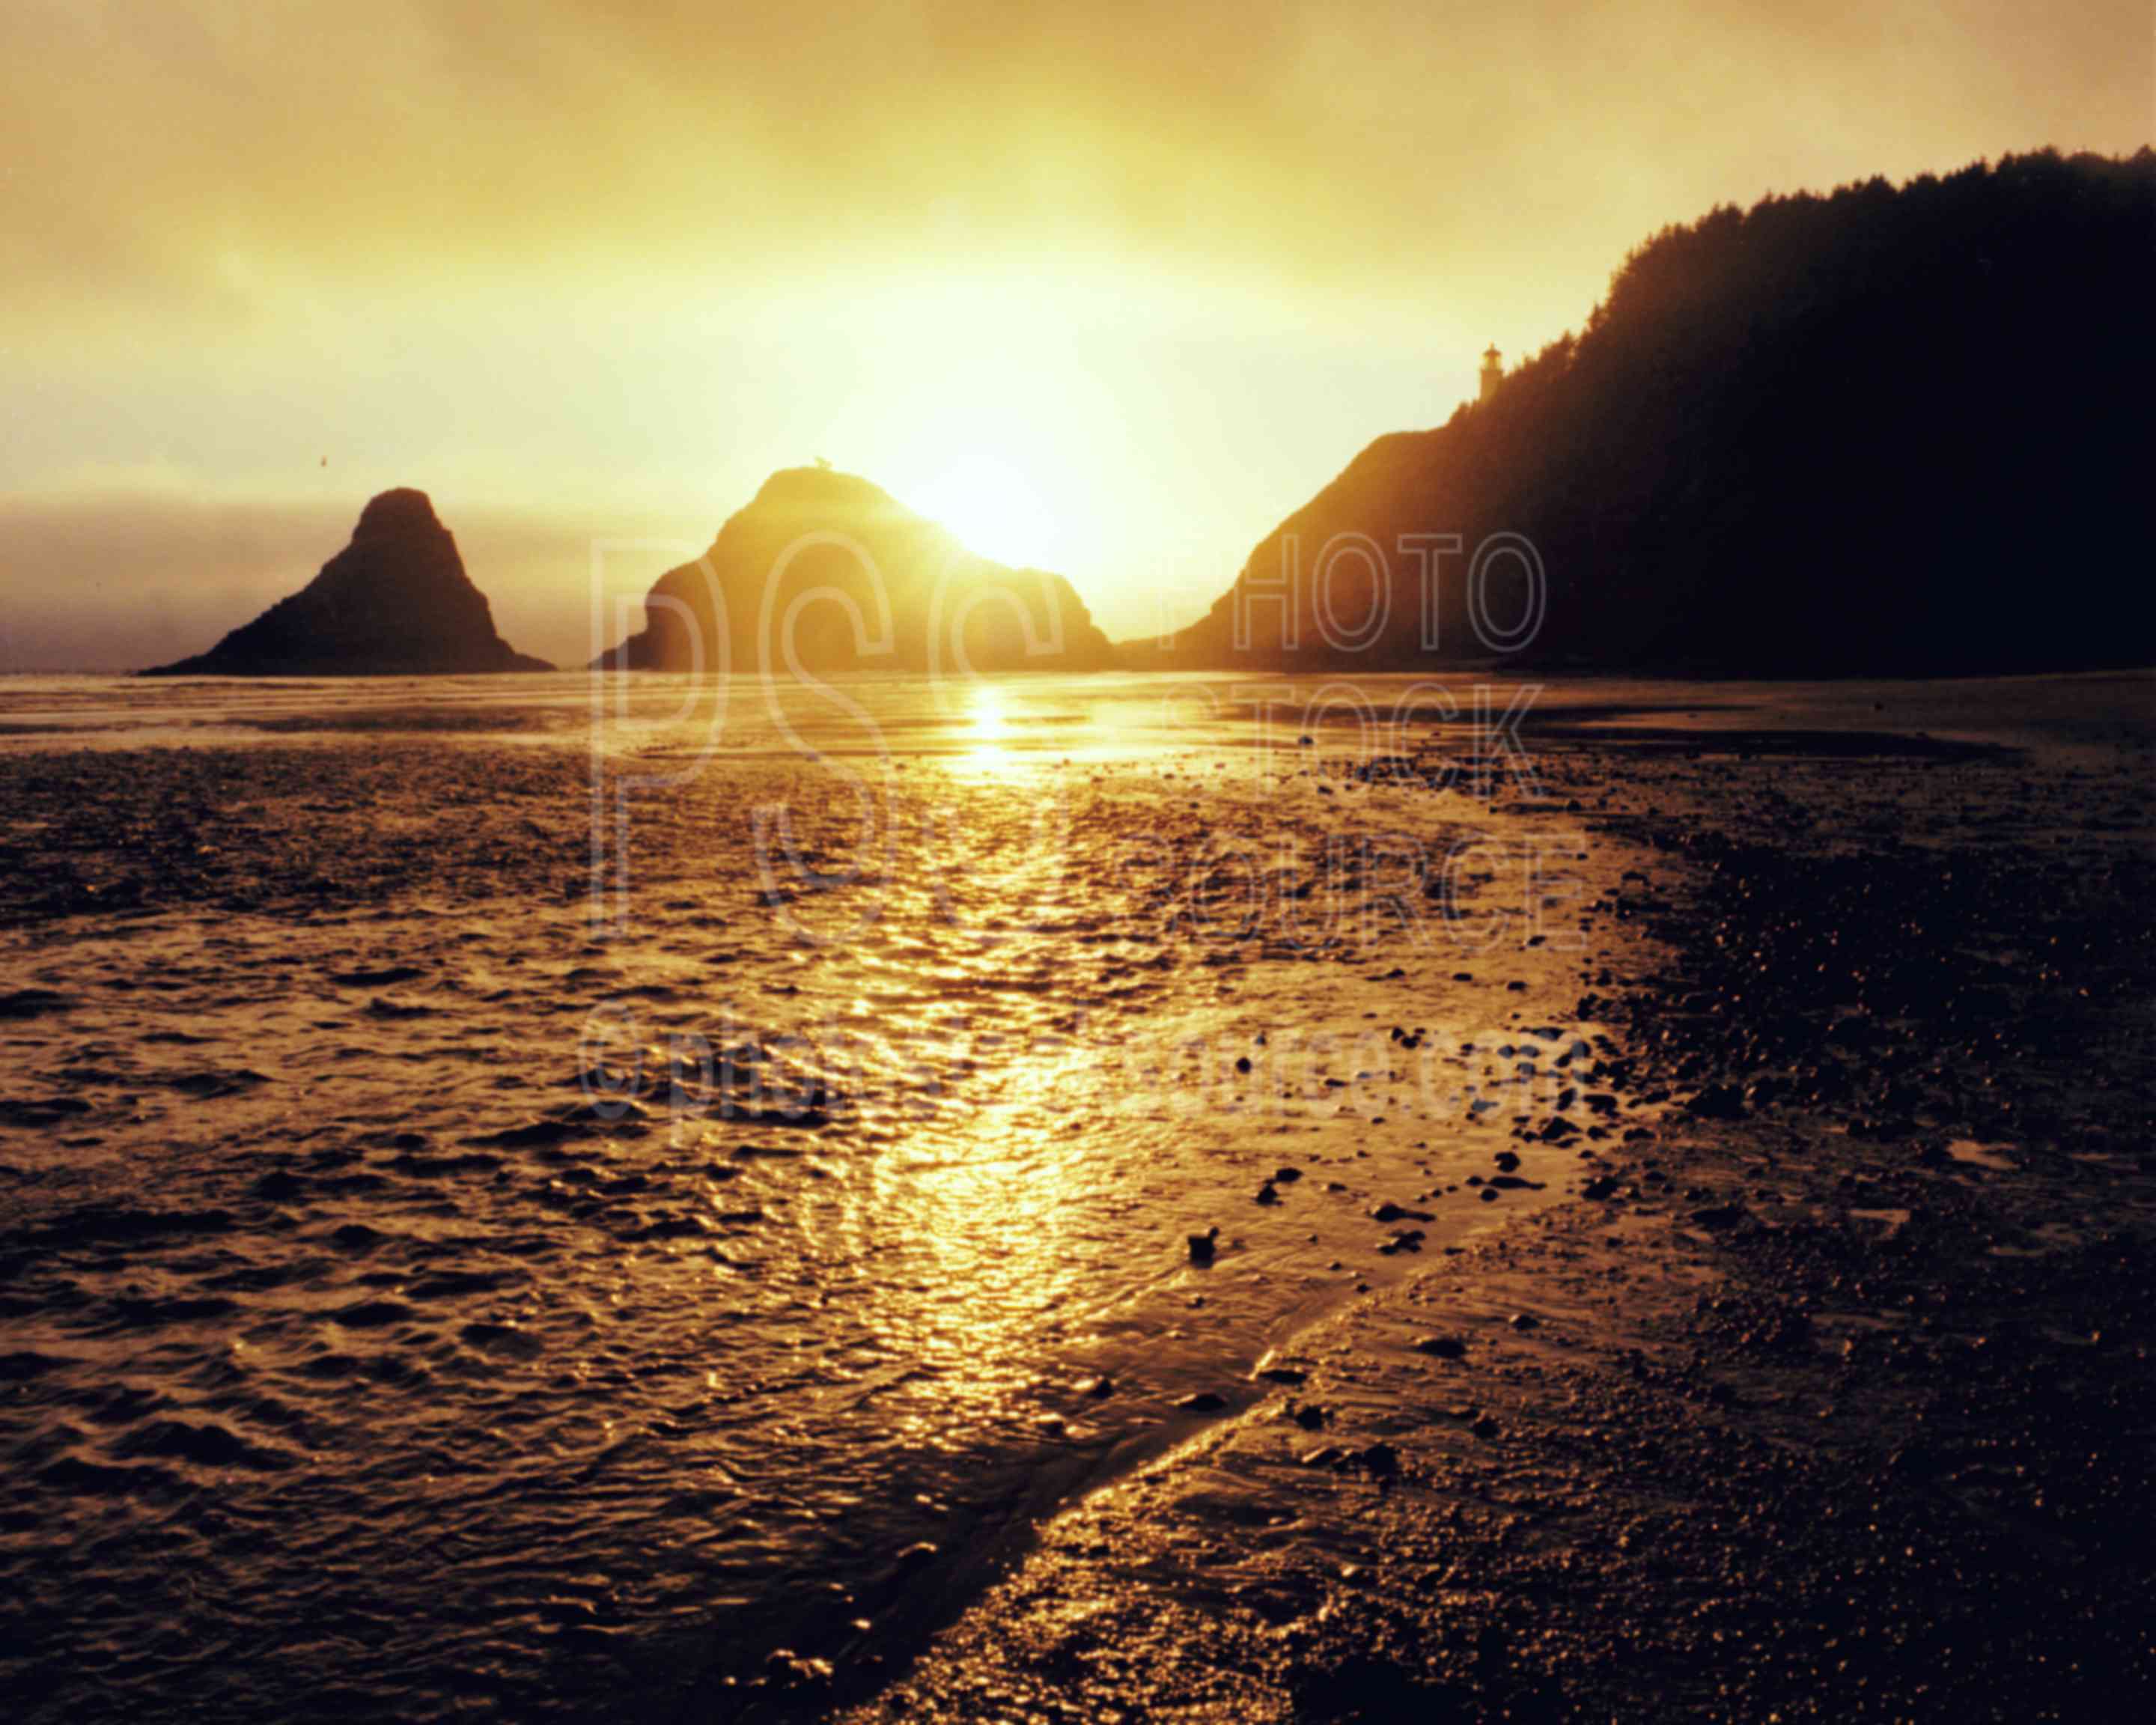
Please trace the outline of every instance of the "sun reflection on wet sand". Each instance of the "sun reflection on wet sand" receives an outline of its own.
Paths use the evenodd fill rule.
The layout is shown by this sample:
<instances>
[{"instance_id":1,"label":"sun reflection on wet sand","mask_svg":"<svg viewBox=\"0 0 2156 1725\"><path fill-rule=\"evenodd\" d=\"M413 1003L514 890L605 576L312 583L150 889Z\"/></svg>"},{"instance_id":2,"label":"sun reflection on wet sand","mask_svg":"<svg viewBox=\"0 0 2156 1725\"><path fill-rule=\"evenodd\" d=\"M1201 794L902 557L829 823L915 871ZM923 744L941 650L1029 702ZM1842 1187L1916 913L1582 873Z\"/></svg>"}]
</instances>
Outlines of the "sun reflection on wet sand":
<instances>
[{"instance_id":1,"label":"sun reflection on wet sand","mask_svg":"<svg viewBox=\"0 0 2156 1725\"><path fill-rule=\"evenodd\" d=\"M1368 786L1295 749L1254 749L1246 711L1163 680L1024 677L947 685L865 678L841 708L803 685L776 716L756 691L639 683L589 732L576 679L544 680L506 723L454 687L412 720L410 691L310 689L307 739L244 731L242 696L219 693L187 751L158 747L168 709L102 686L91 701L137 753L48 783L23 741L20 789L49 818L149 833L186 808L185 859L126 939L69 937L67 1009L43 1066L76 1086L100 1154L58 1151L33 1222L80 1248L34 1258L23 1285L56 1316L35 1336L48 1440L108 1469L163 1430L174 1480L214 1442L263 1459L224 1498L256 1517L305 1427L312 1502L295 1536L343 1551L352 1568L280 1592L244 1548L212 1527L181 1553L121 1551L100 1578L136 1599L116 1635L167 1609L167 1578L244 1599L290 1661L254 1666L265 1717L305 1683L311 1621L349 1606L347 1573L403 1606L439 1591L426 1538L444 1517L432 1479L508 1481L455 1530L479 1560L546 1598L595 1573L625 1624L723 1621L723 1666L822 1631L834 1578L871 1601L896 1556L924 1540L956 1553L1019 1500L1194 1429L1183 1398L1236 1388L1281 1328L1414 1261L1375 1246L1373 1209L1459 1182L1491 1135L1454 1092L1512 1076L1511 1023L1569 1024L1572 962L1551 947L1511 955L1528 993L1460 983L1449 947L1403 940L1382 899L1399 884L1361 831L1407 825L1431 848L1503 819L1471 799ZM814 1076L814 1118L773 1107L673 1119L661 1045L689 1033L752 1070ZM551 1641L464 1602L458 1611L400 1610L395 1657L439 1687L464 1668L469 1623L501 1637L501 1666L543 1687ZM591 1120L584 1042L603 1010L654 1086L619 1122ZM109 1428L89 1348L119 1333L163 1401ZM615 922L588 902L597 784L611 871L629 888ZM1521 913L1496 851L1466 905L1477 931ZM1419 1113L1396 1019L1440 1068L1441 1117ZM34 1525L99 1538L112 1502L85 1491ZM1289 1024L1340 1029L1334 1045L1290 1060ZM1306 1174L1276 1204L1252 1198L1283 1165ZM1218 1264L1194 1265L1185 1240L1218 1225ZM1494 1215L1455 1199L1431 1235ZM244 1283L203 1240L244 1243ZM0 938L30 966L43 924ZM791 809L785 847L760 810ZM315 1124L294 1134L299 1084Z\"/></svg>"},{"instance_id":2,"label":"sun reflection on wet sand","mask_svg":"<svg viewBox=\"0 0 2156 1725\"><path fill-rule=\"evenodd\" d=\"M967 721L961 734L968 746L961 757L965 765L976 771L1006 775L1014 765L1014 732L1005 689L997 684L983 680L976 684L972 692Z\"/></svg>"}]
</instances>

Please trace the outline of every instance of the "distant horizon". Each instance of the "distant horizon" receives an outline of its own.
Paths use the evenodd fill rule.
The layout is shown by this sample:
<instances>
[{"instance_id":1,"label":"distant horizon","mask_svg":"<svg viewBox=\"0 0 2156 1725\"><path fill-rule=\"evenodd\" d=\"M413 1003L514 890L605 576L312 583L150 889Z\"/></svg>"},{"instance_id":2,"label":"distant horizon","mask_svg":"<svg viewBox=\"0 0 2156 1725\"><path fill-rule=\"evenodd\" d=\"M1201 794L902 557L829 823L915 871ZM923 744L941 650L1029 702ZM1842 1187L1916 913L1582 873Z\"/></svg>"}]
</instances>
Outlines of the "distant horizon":
<instances>
[{"instance_id":1,"label":"distant horizon","mask_svg":"<svg viewBox=\"0 0 2156 1725\"><path fill-rule=\"evenodd\" d=\"M1245 553L1183 586L1164 579L1169 558L1155 560L1155 579L1142 594L1089 591L1086 575L1054 560L1005 555L968 536L950 516L965 514L963 495L952 495L949 514L899 492L876 476L820 456L777 463L703 529L688 514L629 505L589 515L481 500L469 508L444 504L423 478L399 480L355 495L282 499L193 495L174 482L134 489L114 483L39 495L0 493L0 569L74 578L52 611L0 617L0 673L124 673L173 654L173 643L200 638L196 652L307 581L341 547L368 497L406 486L429 493L463 549L468 572L492 603L501 633L564 669L579 668L609 645L590 632L595 580L613 601L640 594L665 569L700 555L726 519L746 506L773 474L819 466L856 474L988 560L1066 577L1110 639L1126 644L1173 632L1198 619L1234 579ZM116 565L126 568L146 556L161 572L177 561L192 577L143 589L105 586ZM1412 427L1372 427L1342 465L1375 439ZM1503 355L1507 369L1542 350L1546 343ZM1298 504L1282 498L1267 523L1275 527ZM323 493L336 483L325 459L318 470ZM1443 424L1474 398L1470 393L1434 424ZM1825 196L1836 187L1762 196Z\"/></svg>"}]
</instances>

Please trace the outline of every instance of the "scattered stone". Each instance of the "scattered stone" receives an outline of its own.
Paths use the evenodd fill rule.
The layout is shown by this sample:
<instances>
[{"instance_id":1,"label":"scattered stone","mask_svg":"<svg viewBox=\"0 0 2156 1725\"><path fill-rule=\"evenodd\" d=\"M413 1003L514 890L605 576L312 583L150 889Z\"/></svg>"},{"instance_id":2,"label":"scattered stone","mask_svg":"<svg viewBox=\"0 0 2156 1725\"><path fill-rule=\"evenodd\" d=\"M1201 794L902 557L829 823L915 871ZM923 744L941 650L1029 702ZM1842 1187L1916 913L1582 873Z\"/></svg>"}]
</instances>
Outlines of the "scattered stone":
<instances>
[{"instance_id":1,"label":"scattered stone","mask_svg":"<svg viewBox=\"0 0 2156 1725\"><path fill-rule=\"evenodd\" d=\"M1684 1105L1686 1112L1698 1118L1728 1121L1742 1118L1745 1111L1742 1097L1735 1087L1727 1085L1712 1085L1696 1093Z\"/></svg>"},{"instance_id":2,"label":"scattered stone","mask_svg":"<svg viewBox=\"0 0 2156 1725\"><path fill-rule=\"evenodd\" d=\"M828 1688L830 1684L834 1669L829 1660L799 1656L790 1649L777 1649L767 1656L764 1666L765 1681L773 1687L790 1690Z\"/></svg>"}]
</instances>

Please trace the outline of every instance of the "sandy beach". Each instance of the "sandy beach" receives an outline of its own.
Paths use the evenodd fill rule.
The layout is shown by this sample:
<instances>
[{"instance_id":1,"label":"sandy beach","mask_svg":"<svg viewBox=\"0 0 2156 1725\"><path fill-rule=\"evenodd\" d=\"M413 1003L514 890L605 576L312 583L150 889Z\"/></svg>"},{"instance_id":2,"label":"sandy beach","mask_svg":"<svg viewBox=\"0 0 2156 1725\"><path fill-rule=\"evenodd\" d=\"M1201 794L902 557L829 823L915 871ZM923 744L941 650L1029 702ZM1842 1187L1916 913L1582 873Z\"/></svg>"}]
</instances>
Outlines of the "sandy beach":
<instances>
[{"instance_id":1,"label":"sandy beach","mask_svg":"<svg viewBox=\"0 0 2156 1725\"><path fill-rule=\"evenodd\" d=\"M39 1717L281 1717L329 1671L351 1707L434 1717L480 1702L528 1717L1450 1717L1844 1716L2074 1717L2074 1698L2146 1681L2134 1484L2148 1454L2133 1242L2146 1223L2147 682L2110 678L1813 687L1581 683L1542 690L1512 733L1441 722L1380 679L1375 727L1342 711L1260 721L1255 684L1004 679L959 701L896 680L855 690L876 723L737 708L720 734L664 685L594 723L580 679L534 688L177 685L156 708L110 682L10 690L8 1086L0 1154L11 1683ZM873 777L882 828L823 794L774 875L752 814L833 771Z\"/></svg>"},{"instance_id":2,"label":"sandy beach","mask_svg":"<svg viewBox=\"0 0 2156 1725\"><path fill-rule=\"evenodd\" d=\"M1825 724L1830 736L1728 729L1542 757L1551 778L1625 805L1596 823L1653 850L1657 864L1600 907L1651 928L1662 954L1648 974L1614 978L1630 1081L1677 1099L1651 1136L1599 1158L1578 1202L1537 1213L1301 1335L1258 1373L1265 1399L1242 1419L1055 1519L1016 1572L966 1613L908 1679L855 1719L2104 1719L2151 1692L2148 1462L2156 1450L2144 1263L2156 1214L2156 1161L2149 1153L2148 702L2107 680L1764 694L1756 717ZM1856 737L1866 708L1908 731Z\"/></svg>"}]
</instances>

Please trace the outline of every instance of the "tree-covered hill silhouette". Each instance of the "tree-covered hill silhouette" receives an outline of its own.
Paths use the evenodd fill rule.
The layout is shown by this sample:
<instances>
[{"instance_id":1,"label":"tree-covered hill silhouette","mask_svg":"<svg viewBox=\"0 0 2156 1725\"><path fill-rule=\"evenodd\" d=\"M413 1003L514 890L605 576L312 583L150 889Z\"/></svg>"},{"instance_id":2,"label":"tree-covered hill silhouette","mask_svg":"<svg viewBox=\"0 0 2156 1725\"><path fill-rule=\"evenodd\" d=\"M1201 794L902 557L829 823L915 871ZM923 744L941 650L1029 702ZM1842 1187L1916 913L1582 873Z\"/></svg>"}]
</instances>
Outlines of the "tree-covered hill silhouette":
<instances>
[{"instance_id":1,"label":"tree-covered hill silhouette","mask_svg":"<svg viewBox=\"0 0 2156 1725\"><path fill-rule=\"evenodd\" d=\"M1879 178L1824 195L1779 196L1662 230L1627 257L1581 331L1552 342L1439 429L1382 437L1255 549L1232 590L1189 630L1132 656L1151 665L1393 664L1491 657L1466 608L1469 559L1491 534L1531 539L1547 574L1548 614L1522 660L1774 674L1938 673L2156 663L2156 485L2152 485L2150 417L2156 383L2156 151L2124 160L2040 152L1893 186ZM1327 578L1331 640L1316 609L1319 559L1337 535L1363 535L1386 554L1390 604L1373 603L1365 553L1337 552ZM1402 535L1460 535L1461 552L1436 557L1436 608L1424 618L1415 553L1401 554ZM1491 560L1491 634L1521 619L1519 558ZM1281 572L1288 539L1299 557L1291 630ZM1358 625L1381 614L1385 624L1361 645Z\"/></svg>"}]
</instances>

